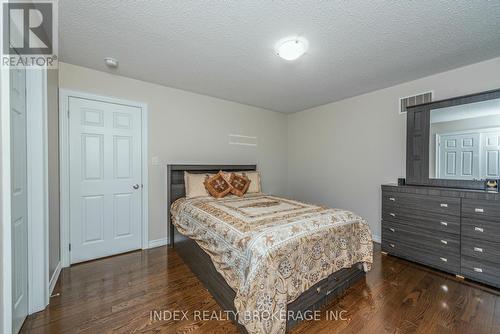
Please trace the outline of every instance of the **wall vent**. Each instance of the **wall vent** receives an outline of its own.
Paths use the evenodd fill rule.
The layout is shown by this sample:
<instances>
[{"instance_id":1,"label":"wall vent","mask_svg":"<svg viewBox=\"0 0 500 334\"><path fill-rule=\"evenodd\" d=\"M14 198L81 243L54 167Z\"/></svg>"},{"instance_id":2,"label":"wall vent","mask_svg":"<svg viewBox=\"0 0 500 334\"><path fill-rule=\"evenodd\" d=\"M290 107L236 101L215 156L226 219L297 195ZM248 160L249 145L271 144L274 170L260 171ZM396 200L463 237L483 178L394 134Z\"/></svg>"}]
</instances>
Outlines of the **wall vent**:
<instances>
[{"instance_id":1,"label":"wall vent","mask_svg":"<svg viewBox=\"0 0 500 334\"><path fill-rule=\"evenodd\" d=\"M254 146L257 146L257 137L253 136L248 136L232 134L229 134L229 144L232 145Z\"/></svg>"},{"instance_id":2,"label":"wall vent","mask_svg":"<svg viewBox=\"0 0 500 334\"><path fill-rule=\"evenodd\" d=\"M411 96L403 97L399 99L399 113L402 114L407 112L407 108L413 106L424 103L431 102L432 102L433 92L434 91L428 91L430 92L425 92L417 95Z\"/></svg>"}]
</instances>

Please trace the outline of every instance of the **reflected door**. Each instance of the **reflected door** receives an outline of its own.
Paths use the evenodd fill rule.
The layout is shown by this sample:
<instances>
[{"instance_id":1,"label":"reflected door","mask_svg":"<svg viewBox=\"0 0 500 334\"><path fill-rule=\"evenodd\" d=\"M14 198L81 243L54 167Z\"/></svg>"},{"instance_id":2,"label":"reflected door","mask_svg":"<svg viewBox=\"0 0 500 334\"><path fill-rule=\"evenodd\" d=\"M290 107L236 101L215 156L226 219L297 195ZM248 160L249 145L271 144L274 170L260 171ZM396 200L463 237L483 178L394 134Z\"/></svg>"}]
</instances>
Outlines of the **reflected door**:
<instances>
[{"instance_id":1,"label":"reflected door","mask_svg":"<svg viewBox=\"0 0 500 334\"><path fill-rule=\"evenodd\" d=\"M438 143L438 178L465 180L469 180L475 178L479 178L480 174L479 151L480 153L480 136L476 133L469 134L452 134L439 136Z\"/></svg>"},{"instance_id":2,"label":"reflected door","mask_svg":"<svg viewBox=\"0 0 500 334\"><path fill-rule=\"evenodd\" d=\"M72 97L69 101L70 130L70 223L71 245L70 255L71 263L79 262L120 253L141 248L142 185L141 176L141 108Z\"/></svg>"},{"instance_id":3,"label":"reflected door","mask_svg":"<svg viewBox=\"0 0 500 334\"><path fill-rule=\"evenodd\" d=\"M484 144L482 150L482 155L484 160L482 169L483 169L482 175L486 178L492 179L496 179L500 178L500 132L484 133L483 136L483 140Z\"/></svg>"}]
</instances>

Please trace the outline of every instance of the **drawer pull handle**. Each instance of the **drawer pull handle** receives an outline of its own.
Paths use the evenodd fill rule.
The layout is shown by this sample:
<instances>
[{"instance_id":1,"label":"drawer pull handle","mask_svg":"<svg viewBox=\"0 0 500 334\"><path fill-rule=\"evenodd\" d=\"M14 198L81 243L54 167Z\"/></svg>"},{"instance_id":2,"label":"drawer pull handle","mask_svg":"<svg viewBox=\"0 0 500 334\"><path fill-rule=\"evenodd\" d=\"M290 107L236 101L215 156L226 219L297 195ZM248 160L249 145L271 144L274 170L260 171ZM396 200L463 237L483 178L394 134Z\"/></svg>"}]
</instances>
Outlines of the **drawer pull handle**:
<instances>
[{"instance_id":1,"label":"drawer pull handle","mask_svg":"<svg viewBox=\"0 0 500 334\"><path fill-rule=\"evenodd\" d=\"M442 243L446 245L447 245L448 242L445 240L440 240L441 242Z\"/></svg>"},{"instance_id":2,"label":"drawer pull handle","mask_svg":"<svg viewBox=\"0 0 500 334\"><path fill-rule=\"evenodd\" d=\"M441 261L446 262L448 261L447 258L445 258L441 257L441 259L440 257Z\"/></svg>"},{"instance_id":3,"label":"drawer pull handle","mask_svg":"<svg viewBox=\"0 0 500 334\"><path fill-rule=\"evenodd\" d=\"M316 289L317 293L320 293L321 291L321 287L319 287Z\"/></svg>"},{"instance_id":4,"label":"drawer pull handle","mask_svg":"<svg viewBox=\"0 0 500 334\"><path fill-rule=\"evenodd\" d=\"M396 214L394 213L389 213L390 216L395 217L396 217Z\"/></svg>"},{"instance_id":5,"label":"drawer pull handle","mask_svg":"<svg viewBox=\"0 0 500 334\"><path fill-rule=\"evenodd\" d=\"M474 230L478 232L482 232L480 233L484 232L484 229L479 227L475 227Z\"/></svg>"},{"instance_id":6,"label":"drawer pull handle","mask_svg":"<svg viewBox=\"0 0 500 334\"><path fill-rule=\"evenodd\" d=\"M392 248L395 248L395 245L394 244L390 244L388 245Z\"/></svg>"},{"instance_id":7,"label":"drawer pull handle","mask_svg":"<svg viewBox=\"0 0 500 334\"><path fill-rule=\"evenodd\" d=\"M397 200L393 197L390 197L389 200L394 202Z\"/></svg>"},{"instance_id":8,"label":"drawer pull handle","mask_svg":"<svg viewBox=\"0 0 500 334\"><path fill-rule=\"evenodd\" d=\"M448 226L448 223L443 221L439 223L443 226Z\"/></svg>"},{"instance_id":9,"label":"drawer pull handle","mask_svg":"<svg viewBox=\"0 0 500 334\"><path fill-rule=\"evenodd\" d=\"M482 208L475 208L475 212L478 213L484 213L484 209Z\"/></svg>"},{"instance_id":10,"label":"drawer pull handle","mask_svg":"<svg viewBox=\"0 0 500 334\"><path fill-rule=\"evenodd\" d=\"M444 203L441 203L440 206L444 208L448 208L448 204Z\"/></svg>"},{"instance_id":11,"label":"drawer pull handle","mask_svg":"<svg viewBox=\"0 0 500 334\"><path fill-rule=\"evenodd\" d=\"M474 268L474 271L480 273L482 273L484 271L480 268Z\"/></svg>"},{"instance_id":12,"label":"drawer pull handle","mask_svg":"<svg viewBox=\"0 0 500 334\"><path fill-rule=\"evenodd\" d=\"M478 247L474 247L474 251L477 252L481 252L482 254L483 250L483 249Z\"/></svg>"},{"instance_id":13,"label":"drawer pull handle","mask_svg":"<svg viewBox=\"0 0 500 334\"><path fill-rule=\"evenodd\" d=\"M395 232L395 229L394 228L390 228L388 229L392 232Z\"/></svg>"}]
</instances>

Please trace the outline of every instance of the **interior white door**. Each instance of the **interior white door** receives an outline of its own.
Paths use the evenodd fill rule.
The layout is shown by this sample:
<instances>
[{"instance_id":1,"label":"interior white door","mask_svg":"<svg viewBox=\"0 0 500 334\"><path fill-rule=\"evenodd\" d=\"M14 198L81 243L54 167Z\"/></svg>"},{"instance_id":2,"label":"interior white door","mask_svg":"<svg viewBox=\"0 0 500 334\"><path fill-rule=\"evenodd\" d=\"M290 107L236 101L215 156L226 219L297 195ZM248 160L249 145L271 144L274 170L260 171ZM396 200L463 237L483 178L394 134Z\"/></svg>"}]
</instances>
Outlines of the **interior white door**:
<instances>
[{"instance_id":1,"label":"interior white door","mask_svg":"<svg viewBox=\"0 0 500 334\"><path fill-rule=\"evenodd\" d=\"M439 178L454 179L468 179L479 178L480 172L479 167L480 137L478 133L472 133L468 134L457 134L441 135L439 141Z\"/></svg>"},{"instance_id":2,"label":"interior white door","mask_svg":"<svg viewBox=\"0 0 500 334\"><path fill-rule=\"evenodd\" d=\"M141 146L141 108L80 98L70 97L69 101L70 171L70 261L74 263L112 255L141 248L142 185L141 178L141 161L142 157Z\"/></svg>"},{"instance_id":3,"label":"interior white door","mask_svg":"<svg viewBox=\"0 0 500 334\"><path fill-rule=\"evenodd\" d=\"M483 178L496 179L500 178L500 132L482 133L483 138L482 139L483 144L482 149L482 174L481 172Z\"/></svg>"},{"instance_id":4,"label":"interior white door","mask_svg":"<svg viewBox=\"0 0 500 334\"><path fill-rule=\"evenodd\" d=\"M17 333L20 329L28 313L28 246L27 242L28 238L27 217L27 145L26 122L26 73L24 69L10 69L10 106L11 128L11 211L12 219L11 223L12 243L12 324L13 332Z\"/></svg>"}]
</instances>

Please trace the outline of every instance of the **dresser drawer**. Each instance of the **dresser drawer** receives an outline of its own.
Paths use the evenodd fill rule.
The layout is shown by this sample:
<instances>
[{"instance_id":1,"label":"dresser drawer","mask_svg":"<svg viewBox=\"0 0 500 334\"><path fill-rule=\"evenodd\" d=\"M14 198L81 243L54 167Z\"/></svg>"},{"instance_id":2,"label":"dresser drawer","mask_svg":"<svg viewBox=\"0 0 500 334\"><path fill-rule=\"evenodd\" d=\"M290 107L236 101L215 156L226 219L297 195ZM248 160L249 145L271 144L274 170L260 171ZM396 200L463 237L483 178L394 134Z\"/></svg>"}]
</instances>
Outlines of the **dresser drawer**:
<instances>
[{"instance_id":1,"label":"dresser drawer","mask_svg":"<svg viewBox=\"0 0 500 334\"><path fill-rule=\"evenodd\" d=\"M395 222L383 221L382 224L382 237L383 239L387 238L393 240L399 240L407 244L412 245L420 249L438 253L445 252L459 256L460 252L460 240L458 235L424 229L417 227L412 227L396 223Z\"/></svg>"},{"instance_id":2,"label":"dresser drawer","mask_svg":"<svg viewBox=\"0 0 500 334\"><path fill-rule=\"evenodd\" d=\"M500 223L500 202L496 201L476 200L467 199L463 199L462 204L462 216L471 218L475 218L495 220Z\"/></svg>"},{"instance_id":3,"label":"dresser drawer","mask_svg":"<svg viewBox=\"0 0 500 334\"><path fill-rule=\"evenodd\" d=\"M500 222L491 221L487 220L466 218L462 218L461 229L462 233L462 237L468 237L483 240L491 241L495 242L499 241L500 231Z\"/></svg>"},{"instance_id":4,"label":"dresser drawer","mask_svg":"<svg viewBox=\"0 0 500 334\"><path fill-rule=\"evenodd\" d=\"M499 264L500 266L500 243L493 242L482 240L465 237L462 237L461 244L461 254L469 257L477 259L481 261L487 261Z\"/></svg>"},{"instance_id":5,"label":"dresser drawer","mask_svg":"<svg viewBox=\"0 0 500 334\"><path fill-rule=\"evenodd\" d=\"M383 196L383 208L390 207L402 207L437 213L458 216L460 215L460 199L456 198L436 196L430 196L406 193L396 193L383 191L382 198Z\"/></svg>"},{"instance_id":6,"label":"dresser drawer","mask_svg":"<svg viewBox=\"0 0 500 334\"><path fill-rule=\"evenodd\" d=\"M443 232L460 235L460 216L447 215L412 209L405 207L400 207L388 205L383 208L382 217L384 221L393 221L410 226L419 227L437 232Z\"/></svg>"},{"instance_id":7,"label":"dresser drawer","mask_svg":"<svg viewBox=\"0 0 500 334\"><path fill-rule=\"evenodd\" d=\"M498 287L500 287L500 265L485 261L480 261L475 258L471 258L467 256L462 256L461 267L462 276L472 279L488 284Z\"/></svg>"},{"instance_id":8,"label":"dresser drawer","mask_svg":"<svg viewBox=\"0 0 500 334\"><path fill-rule=\"evenodd\" d=\"M460 258L458 254L453 254L445 252L434 252L426 250L414 245L401 240L391 240L391 238L386 238L382 240L382 250L383 250L392 255L398 256L412 261L421 263L441 270L455 274L460 273Z\"/></svg>"}]
</instances>

